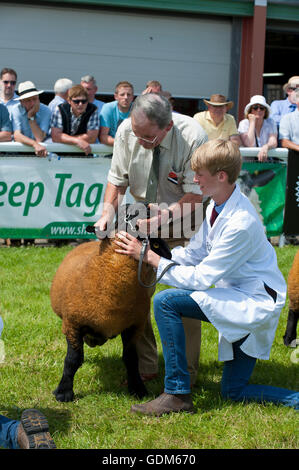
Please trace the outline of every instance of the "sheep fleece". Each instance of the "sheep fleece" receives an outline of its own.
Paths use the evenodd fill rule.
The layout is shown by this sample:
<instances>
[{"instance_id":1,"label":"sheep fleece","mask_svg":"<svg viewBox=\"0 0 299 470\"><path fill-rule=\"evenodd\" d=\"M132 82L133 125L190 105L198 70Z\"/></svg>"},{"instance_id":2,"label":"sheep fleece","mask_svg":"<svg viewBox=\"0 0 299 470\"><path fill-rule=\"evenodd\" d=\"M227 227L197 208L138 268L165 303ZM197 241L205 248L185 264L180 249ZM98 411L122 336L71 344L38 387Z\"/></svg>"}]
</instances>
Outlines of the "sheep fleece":
<instances>
[{"instance_id":1,"label":"sheep fleece","mask_svg":"<svg viewBox=\"0 0 299 470\"><path fill-rule=\"evenodd\" d=\"M69 340L74 348L78 347L78 340L80 328L86 326L108 339L117 335L132 325L136 326L136 339L142 333L150 306L151 289L144 288L139 285L137 275L137 261L127 256L115 252L115 245L111 239L100 240L81 244L68 253L60 265L54 277L51 288L51 302L53 310L62 320L62 330ZM148 282L154 279L154 272L148 265L143 264L142 278Z\"/></svg>"}]
</instances>

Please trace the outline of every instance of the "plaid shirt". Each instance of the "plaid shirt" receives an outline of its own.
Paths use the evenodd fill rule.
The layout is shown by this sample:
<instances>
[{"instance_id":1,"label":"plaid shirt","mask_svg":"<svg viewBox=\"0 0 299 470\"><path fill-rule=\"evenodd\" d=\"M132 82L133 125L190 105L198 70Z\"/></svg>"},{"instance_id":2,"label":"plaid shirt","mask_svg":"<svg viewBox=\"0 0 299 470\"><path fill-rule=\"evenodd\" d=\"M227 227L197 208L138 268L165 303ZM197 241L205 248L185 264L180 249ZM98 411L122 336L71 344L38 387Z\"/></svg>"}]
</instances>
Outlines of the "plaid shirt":
<instances>
[{"instance_id":1,"label":"plaid shirt","mask_svg":"<svg viewBox=\"0 0 299 470\"><path fill-rule=\"evenodd\" d=\"M57 106L52 114L50 127L52 128L56 128L63 129L62 116L59 107ZM100 121L99 117L98 110L95 110L93 114L90 117L87 124L87 131L92 130L99 130L100 126ZM76 132L80 124L81 119L82 115L78 117L75 116L71 109L71 135L75 135Z\"/></svg>"}]
</instances>

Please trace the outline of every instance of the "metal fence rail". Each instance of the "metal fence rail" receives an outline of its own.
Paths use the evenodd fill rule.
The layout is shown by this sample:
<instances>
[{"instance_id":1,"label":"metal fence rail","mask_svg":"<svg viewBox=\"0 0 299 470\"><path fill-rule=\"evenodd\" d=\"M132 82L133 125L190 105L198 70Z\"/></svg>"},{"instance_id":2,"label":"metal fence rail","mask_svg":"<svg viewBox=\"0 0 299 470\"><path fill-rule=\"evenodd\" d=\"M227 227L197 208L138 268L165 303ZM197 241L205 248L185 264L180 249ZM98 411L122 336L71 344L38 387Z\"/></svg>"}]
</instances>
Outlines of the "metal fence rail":
<instances>
[{"instance_id":1,"label":"metal fence rail","mask_svg":"<svg viewBox=\"0 0 299 470\"><path fill-rule=\"evenodd\" d=\"M16 142L0 142L0 153L14 153L12 154L20 153L24 154L28 153L33 154L34 152L32 147ZM44 143L43 141L42 145L46 147L49 152L58 153L56 154L65 153L63 154L72 153L83 153L77 146L73 145L69 145L57 143ZM111 154L113 150L112 146L108 146L103 144L91 144L92 154L97 155L103 155ZM288 150L283 148L277 148L269 151L268 154L269 157L276 158L287 163L288 157ZM240 147L241 156L248 161L255 158L259 152L259 148Z\"/></svg>"}]
</instances>

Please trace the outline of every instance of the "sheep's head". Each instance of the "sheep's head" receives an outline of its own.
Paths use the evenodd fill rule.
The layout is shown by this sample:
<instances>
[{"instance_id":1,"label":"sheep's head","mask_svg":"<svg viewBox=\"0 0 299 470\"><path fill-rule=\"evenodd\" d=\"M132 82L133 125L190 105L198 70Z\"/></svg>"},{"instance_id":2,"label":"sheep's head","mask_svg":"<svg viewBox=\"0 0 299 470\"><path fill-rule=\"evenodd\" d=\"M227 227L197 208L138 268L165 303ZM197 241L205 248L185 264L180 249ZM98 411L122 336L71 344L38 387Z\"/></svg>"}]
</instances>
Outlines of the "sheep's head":
<instances>
[{"instance_id":1,"label":"sheep's head","mask_svg":"<svg viewBox=\"0 0 299 470\"><path fill-rule=\"evenodd\" d=\"M150 217L150 210L147 204L139 202L139 203L121 205L117 214L115 226L115 232L124 231L139 239L146 238L141 236L138 232L137 219L145 219ZM171 252L167 244L164 240L159 237L153 237L149 236L149 241L151 249L156 253L164 258L171 259ZM87 226L85 230L89 233L95 233L95 226Z\"/></svg>"}]
</instances>

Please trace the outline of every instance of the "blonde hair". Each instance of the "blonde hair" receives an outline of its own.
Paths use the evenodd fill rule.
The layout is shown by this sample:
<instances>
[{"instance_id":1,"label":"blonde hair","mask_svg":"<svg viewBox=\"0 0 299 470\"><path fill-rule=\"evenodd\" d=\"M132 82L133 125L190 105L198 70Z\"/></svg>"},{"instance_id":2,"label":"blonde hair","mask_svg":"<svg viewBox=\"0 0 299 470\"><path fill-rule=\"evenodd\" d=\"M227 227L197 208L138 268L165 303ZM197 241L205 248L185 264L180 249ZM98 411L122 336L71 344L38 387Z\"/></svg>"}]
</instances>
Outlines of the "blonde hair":
<instances>
[{"instance_id":1,"label":"blonde hair","mask_svg":"<svg viewBox=\"0 0 299 470\"><path fill-rule=\"evenodd\" d=\"M134 93L134 88L132 84L130 82L126 81L122 81L118 83L117 84L115 87L115 93L118 93L119 89L119 88L124 87L131 88L133 93Z\"/></svg>"},{"instance_id":2,"label":"blonde hair","mask_svg":"<svg viewBox=\"0 0 299 470\"><path fill-rule=\"evenodd\" d=\"M228 181L231 185L237 180L242 166L242 157L238 145L229 140L219 139L215 139L208 141L196 149L191 158L191 168L196 173L200 171L200 169L207 169L213 176L219 171L225 171L228 176Z\"/></svg>"}]
</instances>

